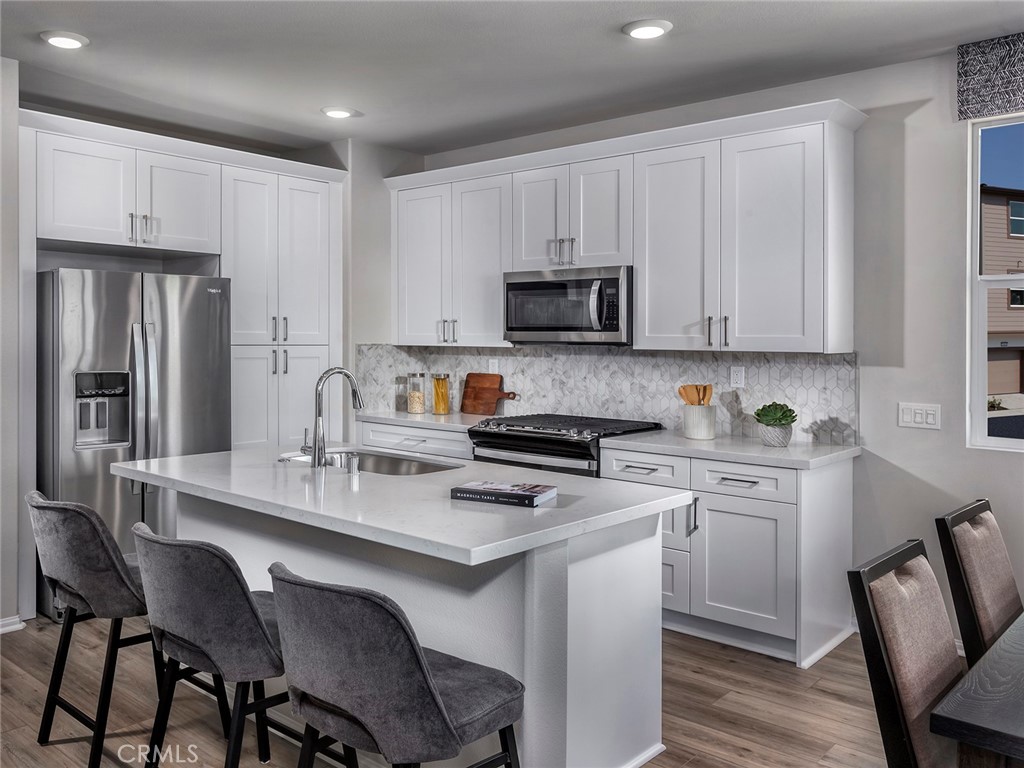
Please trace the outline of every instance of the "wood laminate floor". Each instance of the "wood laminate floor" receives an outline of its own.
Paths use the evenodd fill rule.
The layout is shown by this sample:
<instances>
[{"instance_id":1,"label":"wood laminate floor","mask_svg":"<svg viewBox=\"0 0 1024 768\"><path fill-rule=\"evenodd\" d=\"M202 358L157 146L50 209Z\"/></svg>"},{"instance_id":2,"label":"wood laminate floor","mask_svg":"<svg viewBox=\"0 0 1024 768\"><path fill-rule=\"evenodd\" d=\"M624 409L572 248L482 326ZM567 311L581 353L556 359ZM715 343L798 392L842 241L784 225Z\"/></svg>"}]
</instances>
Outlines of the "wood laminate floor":
<instances>
[{"instance_id":1,"label":"wood laminate floor","mask_svg":"<svg viewBox=\"0 0 1024 768\"><path fill-rule=\"evenodd\" d=\"M666 631L664 637L663 741L668 749L649 765L653 768L796 768L881 768L885 765L858 635L852 637L809 670L753 653ZM23 630L0 636L0 765L4 768L82 768L90 747L85 729L58 709L50 745L40 748L35 740L59 629L47 620L33 620ZM104 768L138 766L132 758L135 746L146 743L155 706L155 685L150 649L145 644L121 651L105 750ZM179 685L165 744L195 745L194 754L183 747L177 764L193 767L222 765L225 749L213 700L186 685ZM77 627L62 694L91 715L94 709L108 622L92 620ZM272 766L294 766L299 752L293 744L272 735ZM242 762L244 768L258 767L254 731L250 722ZM146 631L144 619L127 620L125 634Z\"/></svg>"}]
</instances>

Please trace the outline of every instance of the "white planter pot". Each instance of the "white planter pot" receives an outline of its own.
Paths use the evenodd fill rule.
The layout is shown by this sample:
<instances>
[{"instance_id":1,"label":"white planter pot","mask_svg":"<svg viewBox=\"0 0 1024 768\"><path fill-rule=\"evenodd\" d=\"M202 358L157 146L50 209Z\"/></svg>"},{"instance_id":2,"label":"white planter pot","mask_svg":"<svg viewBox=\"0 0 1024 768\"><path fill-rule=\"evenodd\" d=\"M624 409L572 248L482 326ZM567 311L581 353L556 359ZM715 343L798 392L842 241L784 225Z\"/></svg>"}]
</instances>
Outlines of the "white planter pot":
<instances>
[{"instance_id":1,"label":"white planter pot","mask_svg":"<svg viewBox=\"0 0 1024 768\"><path fill-rule=\"evenodd\" d=\"M772 426L759 424L759 431L762 443L767 446L774 447L786 447L790 442L792 435L792 425L780 426Z\"/></svg>"}]
</instances>

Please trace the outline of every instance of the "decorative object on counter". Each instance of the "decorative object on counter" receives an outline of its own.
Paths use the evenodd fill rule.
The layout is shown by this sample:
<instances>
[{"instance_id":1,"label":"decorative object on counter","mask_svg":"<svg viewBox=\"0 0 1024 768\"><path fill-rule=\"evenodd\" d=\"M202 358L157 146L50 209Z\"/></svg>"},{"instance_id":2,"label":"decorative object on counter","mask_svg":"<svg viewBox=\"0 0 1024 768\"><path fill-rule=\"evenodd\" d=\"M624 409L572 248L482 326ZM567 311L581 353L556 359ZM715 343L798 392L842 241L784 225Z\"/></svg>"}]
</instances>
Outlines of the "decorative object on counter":
<instances>
[{"instance_id":1,"label":"decorative object on counter","mask_svg":"<svg viewBox=\"0 0 1024 768\"><path fill-rule=\"evenodd\" d=\"M790 442L792 435L792 424L798 419L795 411L787 404L772 402L757 409L754 413L754 418L758 422L760 435L763 444L772 447L786 447Z\"/></svg>"},{"instance_id":2,"label":"decorative object on counter","mask_svg":"<svg viewBox=\"0 0 1024 768\"><path fill-rule=\"evenodd\" d=\"M450 412L450 398L449 373L433 374L433 413L436 415L448 415Z\"/></svg>"},{"instance_id":3,"label":"decorative object on counter","mask_svg":"<svg viewBox=\"0 0 1024 768\"><path fill-rule=\"evenodd\" d=\"M451 499L531 507L535 507L557 497L557 487L548 485L521 483L512 484L489 481L473 481L451 489Z\"/></svg>"},{"instance_id":4,"label":"decorative object on counter","mask_svg":"<svg viewBox=\"0 0 1024 768\"><path fill-rule=\"evenodd\" d=\"M685 438L703 440L713 440L716 436L716 405L683 405L683 434Z\"/></svg>"},{"instance_id":5,"label":"decorative object on counter","mask_svg":"<svg viewBox=\"0 0 1024 768\"><path fill-rule=\"evenodd\" d=\"M425 374L421 372L413 372L408 375L407 412L411 414L423 414L425 411Z\"/></svg>"},{"instance_id":6,"label":"decorative object on counter","mask_svg":"<svg viewBox=\"0 0 1024 768\"><path fill-rule=\"evenodd\" d=\"M460 409L462 413L481 415L495 415L498 403L504 399L515 400L518 396L516 392L503 392L503 378L501 374L471 372L467 374Z\"/></svg>"},{"instance_id":7,"label":"decorative object on counter","mask_svg":"<svg viewBox=\"0 0 1024 768\"><path fill-rule=\"evenodd\" d=\"M699 385L691 384L684 384L679 387L678 391L680 396L684 401L688 405L698 406L710 404L713 391L713 385L709 384L703 384Z\"/></svg>"}]
</instances>

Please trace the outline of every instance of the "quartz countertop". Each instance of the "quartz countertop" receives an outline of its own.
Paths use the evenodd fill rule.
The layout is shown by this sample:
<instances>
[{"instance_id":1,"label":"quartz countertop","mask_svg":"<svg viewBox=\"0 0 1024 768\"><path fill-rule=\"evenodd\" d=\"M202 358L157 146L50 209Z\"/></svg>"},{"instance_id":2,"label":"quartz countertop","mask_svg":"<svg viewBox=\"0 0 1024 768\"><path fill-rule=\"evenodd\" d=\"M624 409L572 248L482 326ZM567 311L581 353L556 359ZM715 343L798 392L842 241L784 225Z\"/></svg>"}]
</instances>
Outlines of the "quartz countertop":
<instances>
[{"instance_id":1,"label":"quartz countertop","mask_svg":"<svg viewBox=\"0 0 1024 768\"><path fill-rule=\"evenodd\" d=\"M852 459L861 453L860 446L847 446L805 442L792 442L786 448L776 448L763 445L758 438L748 438L724 436L709 440L697 440L685 438L679 430L663 430L601 439L601 448L637 451L647 453L716 460L795 469L812 469L833 463Z\"/></svg>"},{"instance_id":2,"label":"quartz countertop","mask_svg":"<svg viewBox=\"0 0 1024 768\"><path fill-rule=\"evenodd\" d=\"M362 421L420 427L426 427L445 430L467 432L469 428L475 426L481 421L493 417L455 412L449 415L421 414L412 414L400 411L366 412L358 411L356 415L356 421Z\"/></svg>"},{"instance_id":3,"label":"quartz countertop","mask_svg":"<svg viewBox=\"0 0 1024 768\"><path fill-rule=\"evenodd\" d=\"M308 464L278 461L276 451L253 448L216 453L118 463L110 467L113 474L278 518L464 564L473 565L516 554L688 504L693 497L688 491L498 465L421 457L454 468L429 474L398 476L364 472L354 476L336 468L313 471ZM557 485L558 498L534 508L451 500L451 487L479 480Z\"/></svg>"}]
</instances>

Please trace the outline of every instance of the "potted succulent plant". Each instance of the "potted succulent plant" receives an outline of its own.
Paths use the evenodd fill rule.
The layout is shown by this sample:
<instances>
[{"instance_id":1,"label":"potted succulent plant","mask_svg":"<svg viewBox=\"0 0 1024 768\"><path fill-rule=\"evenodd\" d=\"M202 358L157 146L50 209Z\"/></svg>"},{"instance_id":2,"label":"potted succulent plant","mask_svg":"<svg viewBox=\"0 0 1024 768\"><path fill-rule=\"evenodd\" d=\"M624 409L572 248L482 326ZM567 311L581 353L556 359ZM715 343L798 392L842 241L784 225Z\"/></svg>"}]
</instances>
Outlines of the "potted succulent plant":
<instances>
[{"instance_id":1,"label":"potted succulent plant","mask_svg":"<svg viewBox=\"0 0 1024 768\"><path fill-rule=\"evenodd\" d=\"M788 445L792 436L792 425L797 419L797 415L791 407L782 403L772 402L757 409L754 413L754 418L758 422L760 435L763 445L777 447L784 447Z\"/></svg>"}]
</instances>

